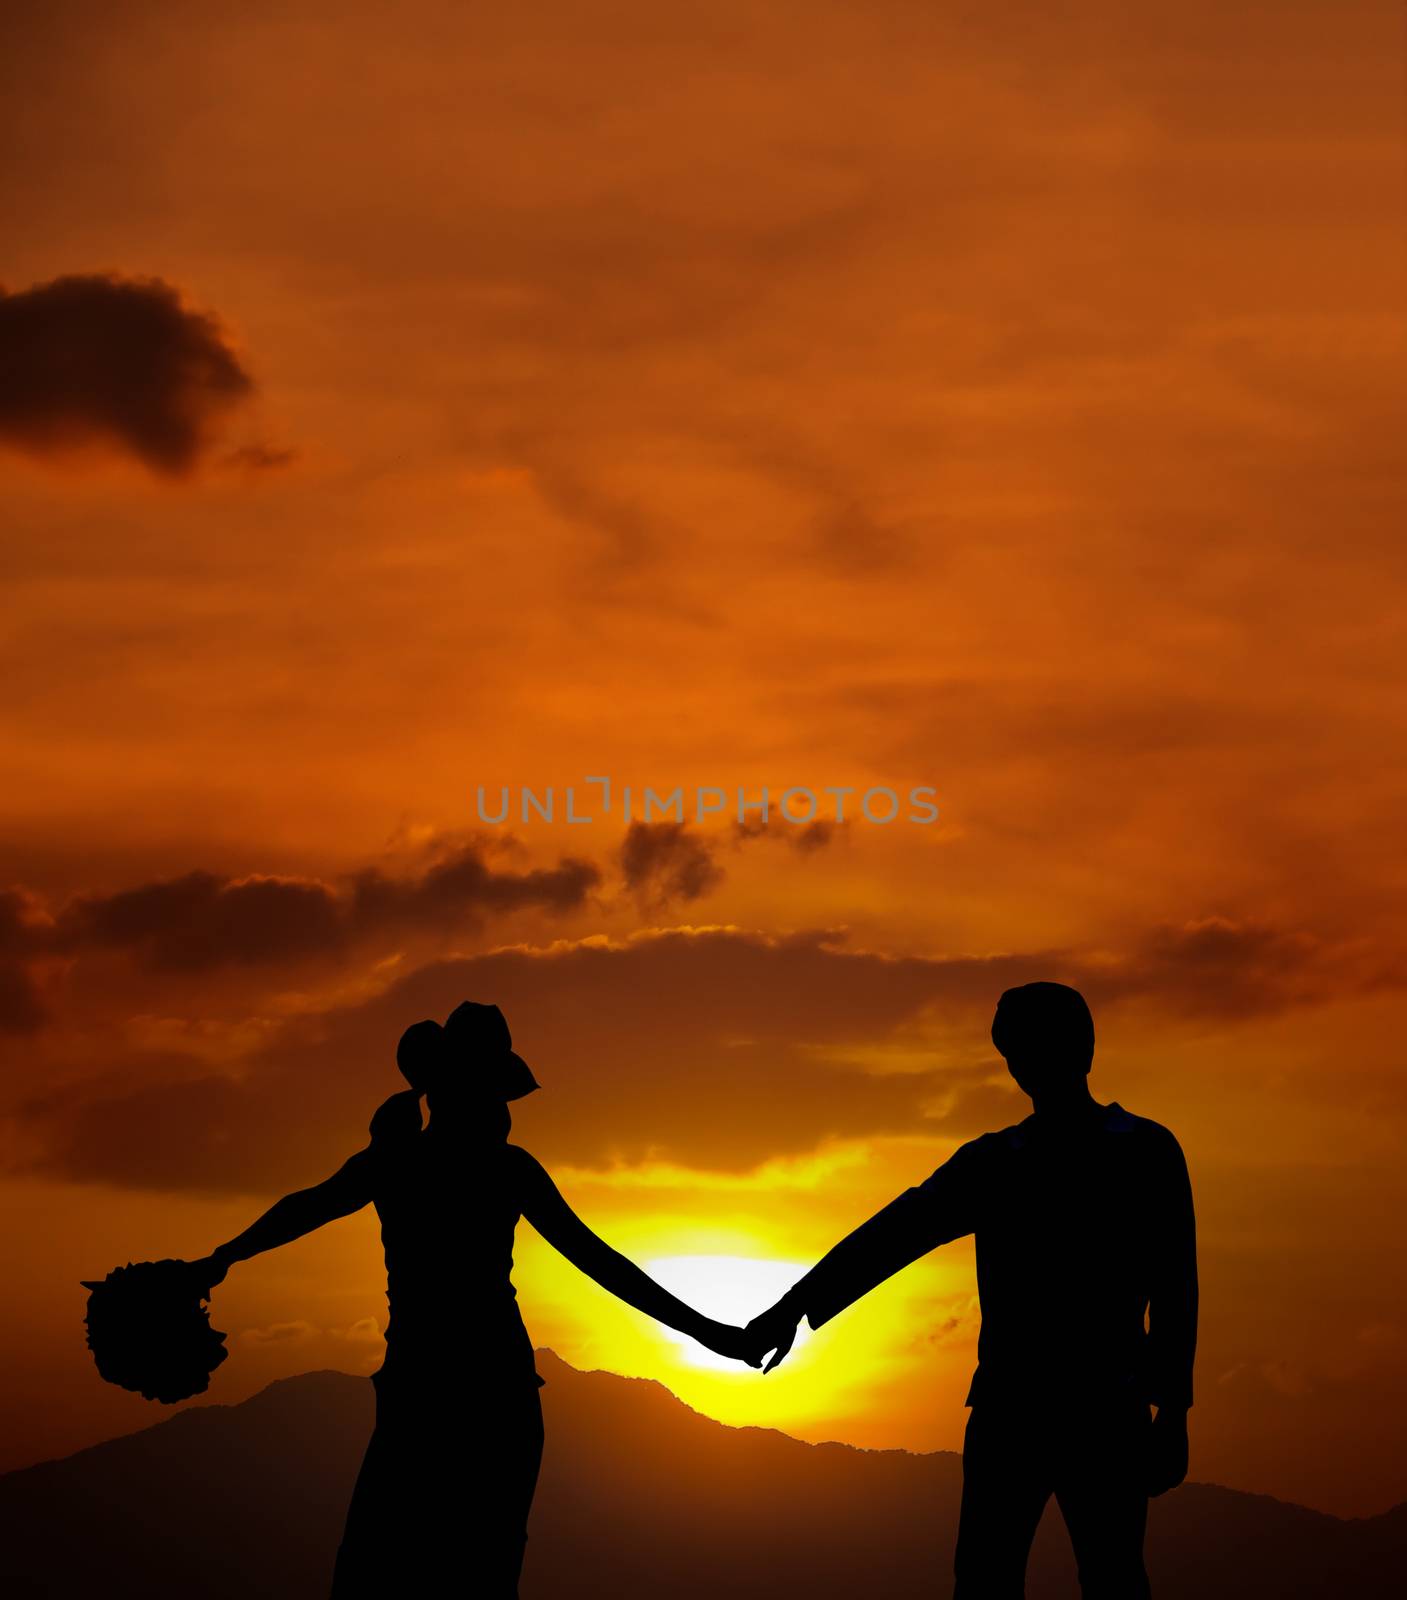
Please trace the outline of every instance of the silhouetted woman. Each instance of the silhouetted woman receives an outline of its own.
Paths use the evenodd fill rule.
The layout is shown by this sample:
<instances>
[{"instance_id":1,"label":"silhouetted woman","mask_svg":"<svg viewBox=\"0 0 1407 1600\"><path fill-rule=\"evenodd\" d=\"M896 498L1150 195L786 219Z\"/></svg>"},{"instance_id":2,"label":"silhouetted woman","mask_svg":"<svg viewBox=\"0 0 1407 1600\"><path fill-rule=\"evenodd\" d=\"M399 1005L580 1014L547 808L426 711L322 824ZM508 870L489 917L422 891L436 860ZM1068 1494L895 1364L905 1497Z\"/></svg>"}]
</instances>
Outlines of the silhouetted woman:
<instances>
[{"instance_id":1,"label":"silhouetted woman","mask_svg":"<svg viewBox=\"0 0 1407 1600\"><path fill-rule=\"evenodd\" d=\"M285 1243L373 1202L381 1219L390 1311L385 1362L375 1376L376 1424L353 1494L333 1582L334 1600L374 1595L386 1600L426 1593L432 1584L496 1599L515 1596L544 1440L538 1375L510 1276L515 1225L521 1215L583 1272L626 1302L727 1356L742 1359L743 1334L693 1311L593 1233L564 1200L546 1170L524 1149L506 1142L512 1121L507 1104L539 1087L524 1061L512 1051L508 1025L497 1007L465 1002L445 1023L419 1022L402 1036L396 1059L411 1088L385 1101L372 1120L370 1145L319 1186L287 1196L243 1233L195 1266L211 1286L222 1280L229 1265ZM423 1129L419 1101L424 1094L432 1116Z\"/></svg>"}]
</instances>

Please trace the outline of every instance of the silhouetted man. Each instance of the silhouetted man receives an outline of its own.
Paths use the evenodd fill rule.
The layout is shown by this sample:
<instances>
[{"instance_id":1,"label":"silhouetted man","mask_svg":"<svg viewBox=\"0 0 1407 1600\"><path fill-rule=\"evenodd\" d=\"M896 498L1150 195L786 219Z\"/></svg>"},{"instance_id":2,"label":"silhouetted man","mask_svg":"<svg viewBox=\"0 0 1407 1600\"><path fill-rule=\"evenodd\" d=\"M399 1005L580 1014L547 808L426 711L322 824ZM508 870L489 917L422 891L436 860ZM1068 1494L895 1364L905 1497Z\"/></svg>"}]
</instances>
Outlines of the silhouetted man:
<instances>
[{"instance_id":1,"label":"silhouetted man","mask_svg":"<svg viewBox=\"0 0 1407 1600\"><path fill-rule=\"evenodd\" d=\"M833 1248L779 1303L749 1326L756 1354L775 1349L768 1370L788 1353L802 1315L816 1329L881 1282L939 1244L974 1233L982 1323L963 1454L964 1483L955 1564L955 1600L1006 1600L1023 1595L1027 1555L1045 1504L1054 1493L1070 1533L1085 1600L1142 1600L1150 1593L1142 1553L1148 1498L1176 1486L1185 1476L1197 1310L1194 1214L1189 1180L1180 1145L1166 1128L1091 1097L1087 1084L1094 1048L1093 1020L1079 992L1055 983L1032 983L1003 993L992 1026L992 1040L1035 1109L1023 1122L963 1145L923 1183L905 1192Z\"/></svg>"}]
</instances>

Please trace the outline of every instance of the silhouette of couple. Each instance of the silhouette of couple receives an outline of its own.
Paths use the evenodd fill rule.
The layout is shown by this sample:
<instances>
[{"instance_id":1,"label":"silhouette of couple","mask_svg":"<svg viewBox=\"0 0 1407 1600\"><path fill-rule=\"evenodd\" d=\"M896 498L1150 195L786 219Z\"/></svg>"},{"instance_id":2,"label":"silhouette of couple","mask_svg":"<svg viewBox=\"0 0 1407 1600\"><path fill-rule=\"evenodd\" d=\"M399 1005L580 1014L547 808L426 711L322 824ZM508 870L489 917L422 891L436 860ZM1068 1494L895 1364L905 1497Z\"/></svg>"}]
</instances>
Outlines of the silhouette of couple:
<instances>
[{"instance_id":1,"label":"silhouette of couple","mask_svg":"<svg viewBox=\"0 0 1407 1600\"><path fill-rule=\"evenodd\" d=\"M942 1243L974 1233L982 1322L963 1453L963 1491L955 1563L957 1600L999 1600L1023 1594L1027 1555L1046 1501L1054 1494L1072 1539L1085 1600L1138 1600L1149 1593L1142 1552L1148 1498L1184 1480L1197 1308L1193 1204L1183 1153L1167 1129L1089 1095L1094 1026L1082 996L1059 983L1031 983L1001 995L991 1037L1034 1110L1022 1123L975 1139L842 1240L775 1305L742 1330L703 1317L602 1241L573 1211L537 1159L509 1141L510 1103L538 1088L497 1006L463 1003L444 1023L418 1022L401 1037L396 1060L411 1088L386 1100L372 1119L369 1144L325 1182L282 1199L243 1233L193 1265L202 1284L213 1288L231 1266L373 1203L382 1223L390 1311L384 1364L375 1375L376 1423L354 1491L332 1581L334 1598L421 1596L448 1581L495 1600L516 1595L543 1442L540 1382L510 1276L515 1225L523 1216L567 1259L622 1300L726 1357L770 1370L788 1355L802 1317L815 1329L897 1271Z\"/></svg>"}]
</instances>

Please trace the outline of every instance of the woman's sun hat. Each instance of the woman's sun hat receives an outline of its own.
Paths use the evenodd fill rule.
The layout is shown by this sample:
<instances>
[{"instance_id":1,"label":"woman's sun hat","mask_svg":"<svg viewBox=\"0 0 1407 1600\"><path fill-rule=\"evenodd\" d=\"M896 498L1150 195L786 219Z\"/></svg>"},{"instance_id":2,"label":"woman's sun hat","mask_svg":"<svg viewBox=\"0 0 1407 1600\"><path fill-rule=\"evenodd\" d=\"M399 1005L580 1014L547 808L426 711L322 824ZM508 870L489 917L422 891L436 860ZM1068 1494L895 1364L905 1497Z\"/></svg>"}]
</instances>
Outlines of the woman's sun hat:
<instances>
[{"instance_id":1,"label":"woman's sun hat","mask_svg":"<svg viewBox=\"0 0 1407 1600\"><path fill-rule=\"evenodd\" d=\"M494 1099L510 1102L521 1098L540 1087L525 1061L512 1048L512 1037L506 1020L498 1005L466 1001L455 1008L444 1024L443 1035L449 1056L459 1069L472 1072L481 1088Z\"/></svg>"}]
</instances>

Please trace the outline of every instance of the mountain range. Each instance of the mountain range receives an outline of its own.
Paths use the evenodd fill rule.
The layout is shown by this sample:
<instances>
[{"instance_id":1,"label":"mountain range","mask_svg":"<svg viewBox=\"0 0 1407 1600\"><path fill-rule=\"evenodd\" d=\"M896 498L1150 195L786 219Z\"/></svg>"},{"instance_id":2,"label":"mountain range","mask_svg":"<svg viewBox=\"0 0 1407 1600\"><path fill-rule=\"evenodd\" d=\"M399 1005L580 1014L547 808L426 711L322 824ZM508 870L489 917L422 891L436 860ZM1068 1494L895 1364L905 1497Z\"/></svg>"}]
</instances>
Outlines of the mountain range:
<instances>
[{"instance_id":1,"label":"mountain range","mask_svg":"<svg viewBox=\"0 0 1407 1600\"><path fill-rule=\"evenodd\" d=\"M744 1600L795 1593L813 1600L916 1600L947 1596L961 1480L960 1457L804 1443L774 1430L728 1427L691 1410L658 1383L574 1369L547 1351L538 1353L548 1440L522 1585L522 1600L633 1596ZM241 1404L190 1407L145 1430L0 1477L0 1584L9 1600L250 1600L304 1600L325 1595L347 1501L372 1420L372 1387L363 1379L325 1370L277 1382ZM1370 1600L1407 1594L1407 1503L1377 1517L1347 1521L1267 1497L1190 1482L1151 1506L1147 1560L1158 1600L1307 1600L1341 1595ZM1052 1505L1037 1536L1027 1590L1032 1600L1055 1600L1078 1593L1065 1529Z\"/></svg>"}]
</instances>

